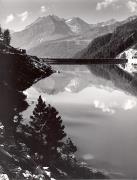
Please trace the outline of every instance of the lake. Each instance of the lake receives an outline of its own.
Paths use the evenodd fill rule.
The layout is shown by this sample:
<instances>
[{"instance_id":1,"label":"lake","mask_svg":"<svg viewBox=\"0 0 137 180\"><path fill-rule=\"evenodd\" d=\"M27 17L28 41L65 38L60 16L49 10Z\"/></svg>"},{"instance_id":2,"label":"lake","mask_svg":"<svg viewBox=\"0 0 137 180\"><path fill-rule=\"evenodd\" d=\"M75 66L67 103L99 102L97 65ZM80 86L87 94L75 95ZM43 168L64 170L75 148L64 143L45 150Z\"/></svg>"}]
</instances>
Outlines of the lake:
<instances>
[{"instance_id":1,"label":"lake","mask_svg":"<svg viewBox=\"0 0 137 180\"><path fill-rule=\"evenodd\" d=\"M137 91L136 84L132 76L116 68L106 65L104 69L98 65L94 66L73 66L55 66L55 69L59 70L59 73L55 73L49 77L38 82L25 92L27 96L28 101L31 106L24 113L25 118L27 119L34 106L40 94L46 102L49 103L57 109L62 117L66 131L78 147L77 158L86 162L93 167L102 170L107 171L112 178L137 178L137 112L137 100L136 95Z\"/></svg>"}]
</instances>

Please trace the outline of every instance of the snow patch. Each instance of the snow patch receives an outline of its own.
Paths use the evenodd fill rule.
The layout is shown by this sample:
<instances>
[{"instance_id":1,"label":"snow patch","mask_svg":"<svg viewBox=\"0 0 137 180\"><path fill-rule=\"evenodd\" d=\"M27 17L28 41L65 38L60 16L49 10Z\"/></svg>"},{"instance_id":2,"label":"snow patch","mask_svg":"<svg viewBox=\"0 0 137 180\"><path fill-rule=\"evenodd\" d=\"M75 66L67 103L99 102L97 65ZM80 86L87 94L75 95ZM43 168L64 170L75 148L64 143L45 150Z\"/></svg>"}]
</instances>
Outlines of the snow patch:
<instances>
[{"instance_id":1,"label":"snow patch","mask_svg":"<svg viewBox=\"0 0 137 180\"><path fill-rule=\"evenodd\" d=\"M127 50L122 53L117 57L119 58L123 58L121 57L128 59L128 62L125 66L124 68L122 65L119 65L120 67L130 73L132 73L137 72L137 50L132 48L131 48Z\"/></svg>"},{"instance_id":2,"label":"snow patch","mask_svg":"<svg viewBox=\"0 0 137 180\"><path fill-rule=\"evenodd\" d=\"M69 19L65 22L71 22L72 20L73 19Z\"/></svg>"},{"instance_id":3,"label":"snow patch","mask_svg":"<svg viewBox=\"0 0 137 180\"><path fill-rule=\"evenodd\" d=\"M9 178L8 178L7 174L0 174L0 180L9 180Z\"/></svg>"}]
</instances>

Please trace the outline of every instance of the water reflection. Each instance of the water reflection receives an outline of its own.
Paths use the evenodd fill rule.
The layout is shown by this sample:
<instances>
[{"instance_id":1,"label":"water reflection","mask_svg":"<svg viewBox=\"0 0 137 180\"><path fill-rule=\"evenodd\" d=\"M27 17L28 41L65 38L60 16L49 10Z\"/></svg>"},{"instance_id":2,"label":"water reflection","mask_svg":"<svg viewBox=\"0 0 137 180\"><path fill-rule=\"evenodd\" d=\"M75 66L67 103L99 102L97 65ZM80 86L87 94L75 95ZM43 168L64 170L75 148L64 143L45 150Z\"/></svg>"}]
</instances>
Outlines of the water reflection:
<instances>
[{"instance_id":1,"label":"water reflection","mask_svg":"<svg viewBox=\"0 0 137 180\"><path fill-rule=\"evenodd\" d=\"M105 169L116 178L124 177L133 178L137 178L136 166L137 168L137 158L136 154L137 150L137 123L136 119L137 103L136 95L137 95L136 77L120 69L119 67L111 65L94 65L90 66L62 66L56 67L61 73L56 73L49 77L39 82L25 92L28 96L28 102L36 101L36 100L41 93L46 102L50 103L58 109L63 118L65 124L67 133L70 135L79 148L78 156L86 161L91 165L97 168ZM33 104L24 114L26 118L27 118L31 111Z\"/></svg>"}]
</instances>

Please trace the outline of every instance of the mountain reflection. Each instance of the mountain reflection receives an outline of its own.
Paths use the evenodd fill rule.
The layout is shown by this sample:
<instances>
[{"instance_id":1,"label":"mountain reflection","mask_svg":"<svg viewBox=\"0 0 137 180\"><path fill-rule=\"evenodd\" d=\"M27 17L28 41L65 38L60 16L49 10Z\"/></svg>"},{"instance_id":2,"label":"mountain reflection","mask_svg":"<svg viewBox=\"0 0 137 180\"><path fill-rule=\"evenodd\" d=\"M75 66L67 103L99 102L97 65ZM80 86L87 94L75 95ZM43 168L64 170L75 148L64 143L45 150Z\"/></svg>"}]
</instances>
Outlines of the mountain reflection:
<instances>
[{"instance_id":1,"label":"mountain reflection","mask_svg":"<svg viewBox=\"0 0 137 180\"><path fill-rule=\"evenodd\" d=\"M40 92L46 93L50 95L54 95L65 91L72 93L77 93L81 91L87 87L95 86L101 88L106 88L110 90L117 89L121 90L134 96L137 96L137 80L135 76L125 71L116 65L101 65L97 64L99 65L78 66L70 66L72 65L66 66L59 66L55 69L59 69L59 73L56 73L49 77L45 79L38 82L35 86L36 89Z\"/></svg>"}]
</instances>

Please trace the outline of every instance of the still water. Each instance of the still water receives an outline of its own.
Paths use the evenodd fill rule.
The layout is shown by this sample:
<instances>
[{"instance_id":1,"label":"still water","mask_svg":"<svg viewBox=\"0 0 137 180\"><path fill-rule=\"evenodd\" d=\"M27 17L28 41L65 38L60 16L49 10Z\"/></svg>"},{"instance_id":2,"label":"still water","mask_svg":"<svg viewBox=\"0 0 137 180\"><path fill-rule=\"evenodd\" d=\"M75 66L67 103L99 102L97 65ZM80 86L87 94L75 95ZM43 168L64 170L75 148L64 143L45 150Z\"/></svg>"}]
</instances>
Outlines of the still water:
<instances>
[{"instance_id":1,"label":"still water","mask_svg":"<svg viewBox=\"0 0 137 180\"><path fill-rule=\"evenodd\" d=\"M120 71L116 68L115 70L106 65L103 69L96 65L91 67L81 66L75 66L60 67L56 66L55 68L61 72L54 74L47 78L40 81L25 92L27 94L28 100L31 105L29 109L23 115L27 117L39 95L42 95L45 101L56 107L61 115L66 128L66 131L78 148L77 156L82 160L87 162L92 167L107 171L112 178L137 178L137 101L136 94L137 90L135 81L133 75L127 75L124 71Z\"/></svg>"}]
</instances>

